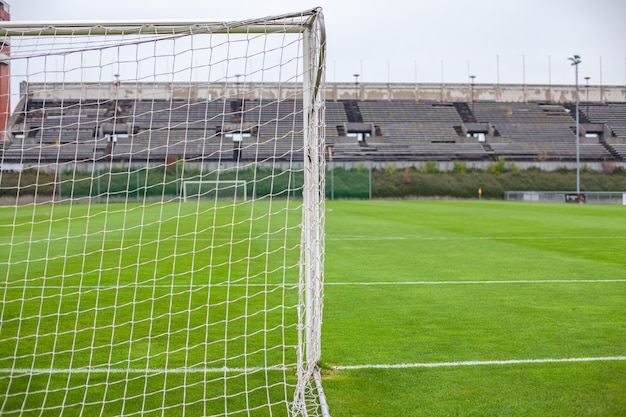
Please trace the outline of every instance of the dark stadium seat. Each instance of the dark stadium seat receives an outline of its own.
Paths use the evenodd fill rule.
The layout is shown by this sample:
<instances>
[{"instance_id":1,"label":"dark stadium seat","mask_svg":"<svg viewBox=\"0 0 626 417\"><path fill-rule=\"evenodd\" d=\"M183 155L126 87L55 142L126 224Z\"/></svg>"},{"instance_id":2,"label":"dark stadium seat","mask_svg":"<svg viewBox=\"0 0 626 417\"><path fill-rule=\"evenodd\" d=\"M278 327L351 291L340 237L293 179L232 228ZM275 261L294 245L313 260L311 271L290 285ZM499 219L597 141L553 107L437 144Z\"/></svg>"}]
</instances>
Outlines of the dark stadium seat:
<instances>
[{"instance_id":1,"label":"dark stadium seat","mask_svg":"<svg viewBox=\"0 0 626 417\"><path fill-rule=\"evenodd\" d=\"M488 138L489 144L496 156L501 156L507 159L530 160L574 160L576 155L575 117L567 107L557 104L476 102L474 106L474 113L477 121L490 123L498 134ZM581 140L580 147L580 157L589 160L603 160L611 158L611 153L598 141L591 143L585 140Z\"/></svg>"},{"instance_id":2,"label":"dark stadium seat","mask_svg":"<svg viewBox=\"0 0 626 417\"><path fill-rule=\"evenodd\" d=\"M2 161L59 161L112 159L123 161L142 161L176 159L233 160L233 148L240 146L242 160L303 160L303 104L301 99L281 100L270 99L238 100L112 100L28 100L14 123L27 127L26 137L15 138L10 145L1 150ZM458 160L479 161L503 157L510 160L549 161L574 160L576 152L575 121L572 106L549 103L521 103L495 102L453 103L421 102L412 100L330 101L325 102L326 142L333 160L374 160L383 161ZM585 161L626 160L626 104L589 103L580 105L581 117L593 135L581 136L580 155ZM358 134L353 133L355 113L359 115ZM240 145L230 136L246 133Z\"/></svg>"}]
</instances>

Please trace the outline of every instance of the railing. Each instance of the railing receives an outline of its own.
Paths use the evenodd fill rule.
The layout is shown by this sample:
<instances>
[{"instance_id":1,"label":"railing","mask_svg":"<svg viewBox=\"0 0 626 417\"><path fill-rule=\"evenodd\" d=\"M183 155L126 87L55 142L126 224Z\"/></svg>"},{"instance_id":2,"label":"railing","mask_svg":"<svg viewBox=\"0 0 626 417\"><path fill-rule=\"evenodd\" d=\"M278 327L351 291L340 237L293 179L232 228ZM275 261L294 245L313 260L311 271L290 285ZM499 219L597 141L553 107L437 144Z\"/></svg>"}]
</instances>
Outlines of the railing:
<instances>
[{"instance_id":1,"label":"railing","mask_svg":"<svg viewBox=\"0 0 626 417\"><path fill-rule=\"evenodd\" d=\"M578 202L578 200L570 197L576 194L575 191L506 191L504 195L504 200L536 202ZM590 204L619 204L626 205L626 191L620 192L608 192L586 191L581 193L584 197L583 202Z\"/></svg>"}]
</instances>

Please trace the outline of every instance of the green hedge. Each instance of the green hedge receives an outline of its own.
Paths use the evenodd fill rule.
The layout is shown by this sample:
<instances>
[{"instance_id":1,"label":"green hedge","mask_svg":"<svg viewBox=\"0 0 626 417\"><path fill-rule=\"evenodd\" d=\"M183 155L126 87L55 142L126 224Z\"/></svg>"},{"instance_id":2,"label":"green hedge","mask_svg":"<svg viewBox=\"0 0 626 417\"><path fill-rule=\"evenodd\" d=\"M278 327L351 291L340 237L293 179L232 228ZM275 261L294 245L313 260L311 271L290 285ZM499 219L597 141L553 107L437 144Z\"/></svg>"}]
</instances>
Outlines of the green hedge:
<instances>
[{"instance_id":1,"label":"green hedge","mask_svg":"<svg viewBox=\"0 0 626 417\"><path fill-rule=\"evenodd\" d=\"M376 170L372 172L372 198L381 198L445 197L462 198L478 198L478 188L482 188L482 198L502 199L505 191L515 190L526 191L570 191L576 189L576 176L574 170L562 170L550 172L533 169L525 171L512 171L495 173L480 171L469 171L462 173L455 172L445 173L441 172L429 173L424 173L414 169L406 169L390 173L386 170ZM596 172L581 172L581 191L626 191L626 172L621 170L610 175Z\"/></svg>"},{"instance_id":2,"label":"green hedge","mask_svg":"<svg viewBox=\"0 0 626 417\"><path fill-rule=\"evenodd\" d=\"M413 168L397 169L392 165L382 169L371 170L363 165L349 170L341 168L328 169L326 173L326 196L330 199L362 199L375 198L411 198L428 197L477 198L479 188L483 190L482 198L502 199L505 191L515 190L526 191L571 191L576 189L575 170L558 170L553 172L531 169L525 171L500 169L497 164L485 171L469 170L462 164L457 164L452 172L439 172L425 164L418 169ZM194 168L186 168L182 165L165 168L134 168L77 172L70 171L62 172L57 176L32 169L18 173L0 172L0 196L31 195L54 195L63 198L71 198L105 196L117 198L141 199L145 197L173 196L180 195L182 180L218 180L217 173L205 174ZM219 172L219 180L248 180L248 194L255 192L257 197L270 194L283 198L288 189L292 196L300 197L304 174L260 168L251 168L246 170ZM626 170L616 170L612 175L584 170L581 174L581 191L626 191Z\"/></svg>"}]
</instances>

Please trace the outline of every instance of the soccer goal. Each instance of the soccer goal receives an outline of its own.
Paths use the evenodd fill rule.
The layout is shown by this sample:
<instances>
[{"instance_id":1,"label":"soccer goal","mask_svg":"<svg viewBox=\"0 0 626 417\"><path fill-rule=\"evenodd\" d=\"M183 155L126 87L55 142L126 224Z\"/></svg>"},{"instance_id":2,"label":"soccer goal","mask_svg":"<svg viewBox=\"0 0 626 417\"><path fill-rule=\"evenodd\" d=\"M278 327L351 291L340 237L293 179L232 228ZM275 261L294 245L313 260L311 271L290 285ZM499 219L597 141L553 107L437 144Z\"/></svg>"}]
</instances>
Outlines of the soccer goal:
<instances>
[{"instance_id":1,"label":"soccer goal","mask_svg":"<svg viewBox=\"0 0 626 417\"><path fill-rule=\"evenodd\" d=\"M183 187L182 200L186 202L193 201L198 201L206 199L225 199L237 201L246 201L248 193L247 190L247 183L245 180L201 181L188 180L183 182Z\"/></svg>"},{"instance_id":2,"label":"soccer goal","mask_svg":"<svg viewBox=\"0 0 626 417\"><path fill-rule=\"evenodd\" d=\"M329 416L319 371L324 257L324 76L325 36L321 9L245 21L47 23L1 22L0 95L11 102L11 111L0 114L5 127L0 142L0 407L3 416L29 415L98 416L180 415L199 416Z\"/></svg>"}]
</instances>

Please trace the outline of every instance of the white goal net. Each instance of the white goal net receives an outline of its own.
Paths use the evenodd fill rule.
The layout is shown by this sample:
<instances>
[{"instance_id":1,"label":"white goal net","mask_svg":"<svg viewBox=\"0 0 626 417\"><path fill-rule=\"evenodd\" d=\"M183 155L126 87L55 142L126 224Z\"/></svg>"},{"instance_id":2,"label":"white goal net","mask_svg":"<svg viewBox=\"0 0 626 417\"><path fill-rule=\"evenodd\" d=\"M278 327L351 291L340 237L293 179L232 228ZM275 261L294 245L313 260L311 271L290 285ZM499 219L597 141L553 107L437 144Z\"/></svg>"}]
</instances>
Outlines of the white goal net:
<instances>
[{"instance_id":1,"label":"white goal net","mask_svg":"<svg viewBox=\"0 0 626 417\"><path fill-rule=\"evenodd\" d=\"M299 13L242 21L206 22L27 23L1 21L0 98L11 103L11 112L0 113L4 128L0 142L0 411L3 416L31 415L70 416L164 415L169 416L328 416L319 373L324 249L324 26L320 9Z\"/></svg>"}]
</instances>

